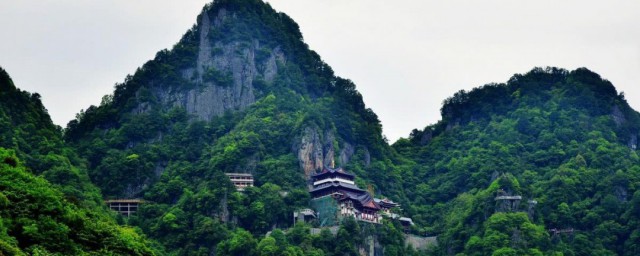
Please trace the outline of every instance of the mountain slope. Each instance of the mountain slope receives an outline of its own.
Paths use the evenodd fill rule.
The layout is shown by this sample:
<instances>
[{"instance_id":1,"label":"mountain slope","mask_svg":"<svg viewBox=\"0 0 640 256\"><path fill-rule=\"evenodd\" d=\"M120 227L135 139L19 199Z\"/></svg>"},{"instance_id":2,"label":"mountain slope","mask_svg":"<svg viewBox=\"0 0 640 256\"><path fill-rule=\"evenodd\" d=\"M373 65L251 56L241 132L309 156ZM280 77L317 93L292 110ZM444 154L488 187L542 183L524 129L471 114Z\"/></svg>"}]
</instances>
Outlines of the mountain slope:
<instances>
[{"instance_id":1,"label":"mountain slope","mask_svg":"<svg viewBox=\"0 0 640 256\"><path fill-rule=\"evenodd\" d=\"M335 76L328 65L304 43L296 23L261 1L224 0L205 6L196 23L171 50L164 50L117 86L112 96L106 96L100 106L91 106L67 126L65 136L89 162L90 177L102 190L107 197L142 197L151 203L144 205L137 216L129 219L129 223L142 227L145 232L181 254L216 252L219 242L245 235L237 227L248 230L255 235L261 235L276 227L289 227L293 210L309 206L307 180L309 175L331 164L342 166L358 175L357 184L401 201L403 193L398 170L392 168L398 160L393 150L382 137L380 123L376 115L366 107L352 82ZM224 172L246 172L254 174L258 186L237 194ZM394 241L401 251L405 249L401 241ZM311 247L305 247L305 253L310 253Z\"/></svg>"},{"instance_id":2,"label":"mountain slope","mask_svg":"<svg viewBox=\"0 0 640 256\"><path fill-rule=\"evenodd\" d=\"M561 252L566 255L615 254L633 255L638 253L638 220L637 203L640 198L640 164L636 149L640 123L639 114L629 107L622 94L618 94L612 84L584 67L570 72L556 68L541 69L537 68L526 74L513 76L506 84L490 84L467 92L461 91L443 103L441 121L422 130L414 130L409 138L398 141L393 148L416 162L411 179L404 179L408 198L413 202L411 209L415 221L430 227L428 231L440 234L441 252L449 254L460 252L470 255L482 255L496 253L537 254L541 252ZM511 196L497 200L497 196ZM523 196L522 200L515 200L517 196Z\"/></svg>"},{"instance_id":3,"label":"mountain slope","mask_svg":"<svg viewBox=\"0 0 640 256\"><path fill-rule=\"evenodd\" d=\"M607 254L632 254L637 253L639 182L637 147L640 119L611 84L589 70L535 69L525 75L515 75L505 84L492 84L457 94L444 102L441 122L417 131L390 147L383 138L378 117L366 107L352 82L335 76L328 65L304 43L295 21L260 1L221 0L205 7L197 22L171 50L163 50L115 88L114 95L105 96L100 106L91 106L68 125L64 137L87 159L90 178L108 197L143 198L148 202L126 223L141 227L145 233L161 242L175 254L256 254L277 241L279 252L337 255L354 254L363 246L362 230L353 224L343 226L336 237L310 236L304 226L296 226L285 236L277 228L289 228L291 211L308 206L307 176L325 166L335 164L357 174L356 184L375 194L401 203L405 212L418 224L413 231L439 235L440 246L435 253L481 255L564 254L568 255ZM374 230L388 254L410 254L395 223L389 223ZM228 171L254 173L257 186L238 194L225 175ZM255 239L274 229L273 236Z\"/></svg>"},{"instance_id":4,"label":"mountain slope","mask_svg":"<svg viewBox=\"0 0 640 256\"><path fill-rule=\"evenodd\" d=\"M111 216L107 214L99 192L89 181L81 160L62 141L61 129L53 125L37 94L32 94L17 89L6 71L0 68L0 255L25 255L25 253L40 255L58 254L65 255L102 254L142 255L155 255L148 242L133 229L120 227Z\"/></svg>"}]
</instances>

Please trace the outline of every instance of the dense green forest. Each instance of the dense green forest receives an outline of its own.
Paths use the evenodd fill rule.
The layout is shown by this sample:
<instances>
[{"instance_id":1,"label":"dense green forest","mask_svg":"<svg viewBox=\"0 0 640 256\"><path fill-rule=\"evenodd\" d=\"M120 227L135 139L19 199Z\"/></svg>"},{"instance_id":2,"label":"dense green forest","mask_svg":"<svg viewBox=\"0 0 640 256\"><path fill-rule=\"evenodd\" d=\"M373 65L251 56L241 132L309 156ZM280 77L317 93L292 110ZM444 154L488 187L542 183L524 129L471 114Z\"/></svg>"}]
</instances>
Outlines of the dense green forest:
<instances>
[{"instance_id":1,"label":"dense green forest","mask_svg":"<svg viewBox=\"0 0 640 256\"><path fill-rule=\"evenodd\" d=\"M440 253L449 254L461 252L466 255L520 255L524 254L601 255L635 255L639 253L638 204L640 197L640 166L636 148L640 122L638 113L629 107L622 93L618 94L612 84L589 70L582 68L572 71L553 68L537 68L525 74L513 76L506 84L489 84L467 92L461 91L443 102L441 121L422 130L414 130L409 138L396 142L393 147L401 154L416 162L411 174L404 180L408 197L412 199L411 210L414 220L428 227L427 231L439 234ZM518 205L505 208L504 203L494 199L500 194L524 197ZM559 234L553 230L574 231Z\"/></svg>"},{"instance_id":2,"label":"dense green forest","mask_svg":"<svg viewBox=\"0 0 640 256\"><path fill-rule=\"evenodd\" d=\"M285 252L294 255L354 255L364 244L364 238L355 236L349 232L366 232L366 227L347 227L336 236L307 234L309 227L296 227L284 237L273 232L270 237L263 237L267 231L292 228L292 215L295 210L309 207L307 176L332 162L357 174L362 187L370 187L385 195L402 195L401 188L392 181L399 178L391 167L393 151L382 136L380 122L374 112L365 107L362 98L351 81L336 77L330 67L304 43L296 23L284 14L278 13L267 4L257 0L245 1L228 0L216 2L205 7L196 24L171 50L164 50L116 87L113 95L107 95L99 106L91 106L69 123L65 131L65 138L88 162L90 178L102 191L105 198L141 198L146 201L136 215L122 221L127 224L139 227L150 237L155 239L176 255L208 255L212 253L235 255L278 255ZM380 243L398 254L412 253L405 245L399 223L388 223L375 233ZM256 186L237 193L224 172L247 172L255 174ZM269 254L264 247L273 242L272 237L279 246L277 252ZM381 187L376 186L375 179L388 179L388 185ZM222 106L210 99L219 97ZM209 97L200 102L199 94ZM253 101L245 106L239 102Z\"/></svg>"},{"instance_id":3,"label":"dense green forest","mask_svg":"<svg viewBox=\"0 0 640 256\"><path fill-rule=\"evenodd\" d=\"M296 22L259 0L219 0L204 7L194 26L169 50L162 50L106 95L100 104L83 110L63 129L53 125L38 95L17 90L4 70L0 75L0 255L40 254L232 255L358 255L369 251L372 236L384 255L636 255L640 253L640 160L636 151L640 129L640 116L610 82L584 68L571 71L555 68L536 68L527 73L515 75L504 84L488 84L467 92L462 90L443 102L441 122L429 125L390 145L382 135L382 127L375 113L366 107L353 82L336 76L328 65L305 44ZM292 212L309 207L308 176L333 163L356 175L356 184L379 198L387 197L402 205L396 212L412 218L416 225L406 232L438 237L438 246L420 253L405 245L404 229L396 220L386 220L378 226L347 219L334 236L327 228L312 236L310 229L319 223L293 225ZM126 218L107 212L102 199L137 198L145 200L136 214ZM227 177L227 172L253 173L257 185L238 192Z\"/></svg>"},{"instance_id":4,"label":"dense green forest","mask_svg":"<svg viewBox=\"0 0 640 256\"><path fill-rule=\"evenodd\" d=\"M91 184L84 167L84 161L75 154L73 149L65 145L62 139L62 130L52 123L37 94L33 94L17 89L6 71L0 67L0 255L73 255L92 254L103 255L107 254L152 255L156 254L156 248L135 228L119 226L114 219L114 214L106 211L99 190Z\"/></svg>"}]
</instances>

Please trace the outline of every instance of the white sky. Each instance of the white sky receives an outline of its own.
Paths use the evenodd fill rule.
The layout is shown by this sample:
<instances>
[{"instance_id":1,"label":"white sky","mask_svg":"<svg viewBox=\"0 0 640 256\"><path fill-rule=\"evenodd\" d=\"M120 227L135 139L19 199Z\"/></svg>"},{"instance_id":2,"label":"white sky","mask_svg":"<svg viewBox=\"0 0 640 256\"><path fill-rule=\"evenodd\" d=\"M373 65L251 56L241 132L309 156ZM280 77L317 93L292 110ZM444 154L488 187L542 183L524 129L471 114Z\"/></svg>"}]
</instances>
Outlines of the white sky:
<instances>
[{"instance_id":1,"label":"white sky","mask_svg":"<svg viewBox=\"0 0 640 256\"><path fill-rule=\"evenodd\" d=\"M625 95L633 108L640 109L640 1L565 1L548 0L530 1L496 0L475 1L349 0L268 0L275 9L286 13L298 22L307 43L322 56L338 75L353 80L367 103L379 116L384 126L384 133L392 142L401 137L406 137L413 128L421 128L438 120L441 102L460 89L468 89L492 82L505 82L513 73L524 73L536 66L556 66L569 69L585 66L609 80ZM196 17L207 0L107 0L97 1L75 0L0 0L0 65L6 69L20 88L40 93L55 123L64 126L79 110L100 102L102 96L112 92L114 85L155 55L158 50L169 48L195 23Z\"/></svg>"}]
</instances>

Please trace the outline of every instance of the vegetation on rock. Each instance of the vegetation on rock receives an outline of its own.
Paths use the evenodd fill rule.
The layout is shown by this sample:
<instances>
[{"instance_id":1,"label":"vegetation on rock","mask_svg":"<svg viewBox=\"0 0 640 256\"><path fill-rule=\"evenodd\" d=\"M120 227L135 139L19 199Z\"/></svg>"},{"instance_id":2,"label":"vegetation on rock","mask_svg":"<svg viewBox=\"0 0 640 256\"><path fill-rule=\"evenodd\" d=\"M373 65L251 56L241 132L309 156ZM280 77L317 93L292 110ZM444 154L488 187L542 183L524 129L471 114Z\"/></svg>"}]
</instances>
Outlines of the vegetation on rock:
<instances>
[{"instance_id":1,"label":"vegetation on rock","mask_svg":"<svg viewBox=\"0 0 640 256\"><path fill-rule=\"evenodd\" d=\"M83 166L84 161L76 155L73 150L64 144L60 128L53 125L37 94L31 94L17 89L6 72L0 68L0 255L73 255L98 254L155 255L158 251L134 228L119 226L103 205L100 193L90 182Z\"/></svg>"},{"instance_id":2,"label":"vegetation on rock","mask_svg":"<svg viewBox=\"0 0 640 256\"><path fill-rule=\"evenodd\" d=\"M544 253L561 253L565 255L611 254L626 255L637 254L638 215L633 213L639 192L640 178L639 160L636 147L640 124L638 113L629 107L622 93L618 94L612 84L585 68L569 71L553 68L537 68L524 75L515 75L505 84L490 84L467 92L461 91L444 102L441 121L422 130L414 130L409 138L396 142L393 147L401 154L414 160L416 164L409 179L403 180L412 203L409 208L415 221L427 227L428 232L438 234L442 253L462 252L470 255L499 254L537 254L532 248ZM523 198L519 208L510 213L496 212L496 191L499 187ZM506 174L517 188L507 188L505 184L496 185L495 180ZM531 212L526 221L520 212ZM573 230L569 233L558 233L553 230ZM500 228L496 229L495 223L502 223Z\"/></svg>"},{"instance_id":3,"label":"vegetation on rock","mask_svg":"<svg viewBox=\"0 0 640 256\"><path fill-rule=\"evenodd\" d=\"M356 184L380 198L387 197L401 204L403 213L416 223L409 232L422 235L438 235L438 247L428 253L445 255L634 255L640 253L640 159L637 154L640 117L610 83L584 67L571 71L555 68L536 68L525 74L514 75L507 83L486 85L467 92L461 91L442 103L442 120L390 145L382 135L382 127L375 113L366 107L353 82L336 76L328 65L305 44L296 22L259 0L220 0L206 6L195 24L171 50L164 50L115 87L114 94L105 96L101 104L81 112L64 130L52 124L37 95L17 90L4 70L0 74L0 250L5 254L43 253L76 254L158 254L187 255L356 255L369 249L371 236L387 255L411 255L419 253L405 245L401 223L390 219L373 226L347 219L334 236L327 228L312 236L309 225L292 223L292 212L309 206L308 175L333 162L356 174ZM117 221L135 228L117 226L102 204L102 198L142 198L146 201L135 215ZM253 173L257 184L239 193L225 175L230 172Z\"/></svg>"}]
</instances>

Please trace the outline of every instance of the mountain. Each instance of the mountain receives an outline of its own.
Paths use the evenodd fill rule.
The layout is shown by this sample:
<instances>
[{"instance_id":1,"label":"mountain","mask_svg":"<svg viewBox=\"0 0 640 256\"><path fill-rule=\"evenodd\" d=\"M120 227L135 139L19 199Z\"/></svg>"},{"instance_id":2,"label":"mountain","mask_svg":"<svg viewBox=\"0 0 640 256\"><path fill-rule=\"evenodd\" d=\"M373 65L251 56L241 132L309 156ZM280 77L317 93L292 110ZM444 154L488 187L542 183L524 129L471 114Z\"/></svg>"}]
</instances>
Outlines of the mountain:
<instances>
[{"instance_id":1,"label":"mountain","mask_svg":"<svg viewBox=\"0 0 640 256\"><path fill-rule=\"evenodd\" d=\"M61 129L55 126L41 103L39 95L22 91L16 88L6 71L0 67L0 255L53 255L114 254L139 255L155 255L155 250L151 248L151 244L134 229L119 226L102 204L102 200L99 190L91 184L82 160L63 142Z\"/></svg>"},{"instance_id":2,"label":"mountain","mask_svg":"<svg viewBox=\"0 0 640 256\"><path fill-rule=\"evenodd\" d=\"M412 172L404 181L406 195L412 202L410 210L415 221L428 227L427 231L439 234L440 247L439 252L443 254L486 255L535 255L560 253L567 255L636 255L639 251L640 160L637 153L638 134L640 130L640 115L627 104L623 93L618 93L612 84L584 67L571 71L554 68L537 68L525 74L513 76L506 84L489 84L467 92L461 91L444 101L441 111L442 120L421 130L414 130L409 137L398 141L393 146L399 153L416 162Z\"/></svg>"},{"instance_id":3,"label":"mountain","mask_svg":"<svg viewBox=\"0 0 640 256\"><path fill-rule=\"evenodd\" d=\"M260 1L217 1L204 9L195 26L170 51L164 50L117 86L113 95L105 96L100 106L92 106L79 114L78 119L69 123L66 132L66 139L79 146L83 154L88 156L92 169L107 168L102 161L119 153L129 152L143 153L144 163L134 177L129 176L124 180L104 180L92 175L96 182L110 196L139 196L145 187L154 183L174 159L198 161L203 153L229 155L241 153L243 159L230 159L218 168L227 171L256 171L267 160L286 162L286 168L303 168L304 174L277 181L276 184L291 187L304 184L303 178L329 164L346 165L352 162L359 168L370 165L372 158L383 158L391 153L381 134L381 125L376 115L365 106L353 83L333 75L333 71L303 41L297 25L286 15L278 13ZM234 146L223 152L203 152L204 148L217 145L221 147ZM149 150L151 146L157 146L162 144L175 147L168 151Z\"/></svg>"},{"instance_id":4,"label":"mountain","mask_svg":"<svg viewBox=\"0 0 640 256\"><path fill-rule=\"evenodd\" d=\"M259 0L221 0L205 6L194 25L171 50L164 50L115 87L114 94L105 96L99 106L90 106L66 126L64 138L86 162L89 179L109 198L144 198L138 213L122 221L136 227L177 255L344 255L355 255L373 251L366 248L381 247L385 255L410 255L416 252L406 246L401 227L394 220L372 227L348 219L333 236L326 229L321 235L309 235L309 225L292 225L291 212L309 207L308 178L324 167L336 165L355 174L355 185L380 198L387 197L402 205L401 214L411 217L416 224L408 232L438 236L438 246L429 253L447 255L638 255L640 207L640 171L637 152L640 117L610 83L585 68L569 71L556 68L539 69L513 76L507 83L486 85L468 92L462 91L444 101L439 122L414 132L390 146L381 133L381 125L374 112L366 108L352 81L336 76L328 65L305 44L296 22ZM251 173L257 185L238 192L224 173Z\"/></svg>"},{"instance_id":5,"label":"mountain","mask_svg":"<svg viewBox=\"0 0 640 256\"><path fill-rule=\"evenodd\" d=\"M326 166L340 166L357 175L356 184L381 196L388 196L397 201L404 200L399 172L393 167L402 161L382 136L380 122L373 111L365 107L362 98L351 81L335 76L330 67L305 44L297 24L286 15L277 12L260 0L221 0L205 6L194 25L171 50L164 50L115 87L113 95L105 96L100 106L90 106L69 123L65 131L65 138L88 162L89 176L107 198L142 198L146 201L136 215L127 219L127 223L141 228L176 254L251 254L253 249L260 247L256 239L275 228L289 228L292 224L291 216L294 210L309 207L308 177ZM350 236L358 230L355 223L335 238L309 237L308 230L303 238L288 237L289 246L280 246L280 251L291 250L307 254L355 252L364 239ZM238 194L224 173L253 173L257 185ZM380 243L405 254L403 240L395 237ZM401 229L393 224L378 228L401 237ZM339 239L346 245L335 250L331 239ZM261 238L268 244L272 236ZM238 247L239 239L247 243Z\"/></svg>"}]
</instances>

